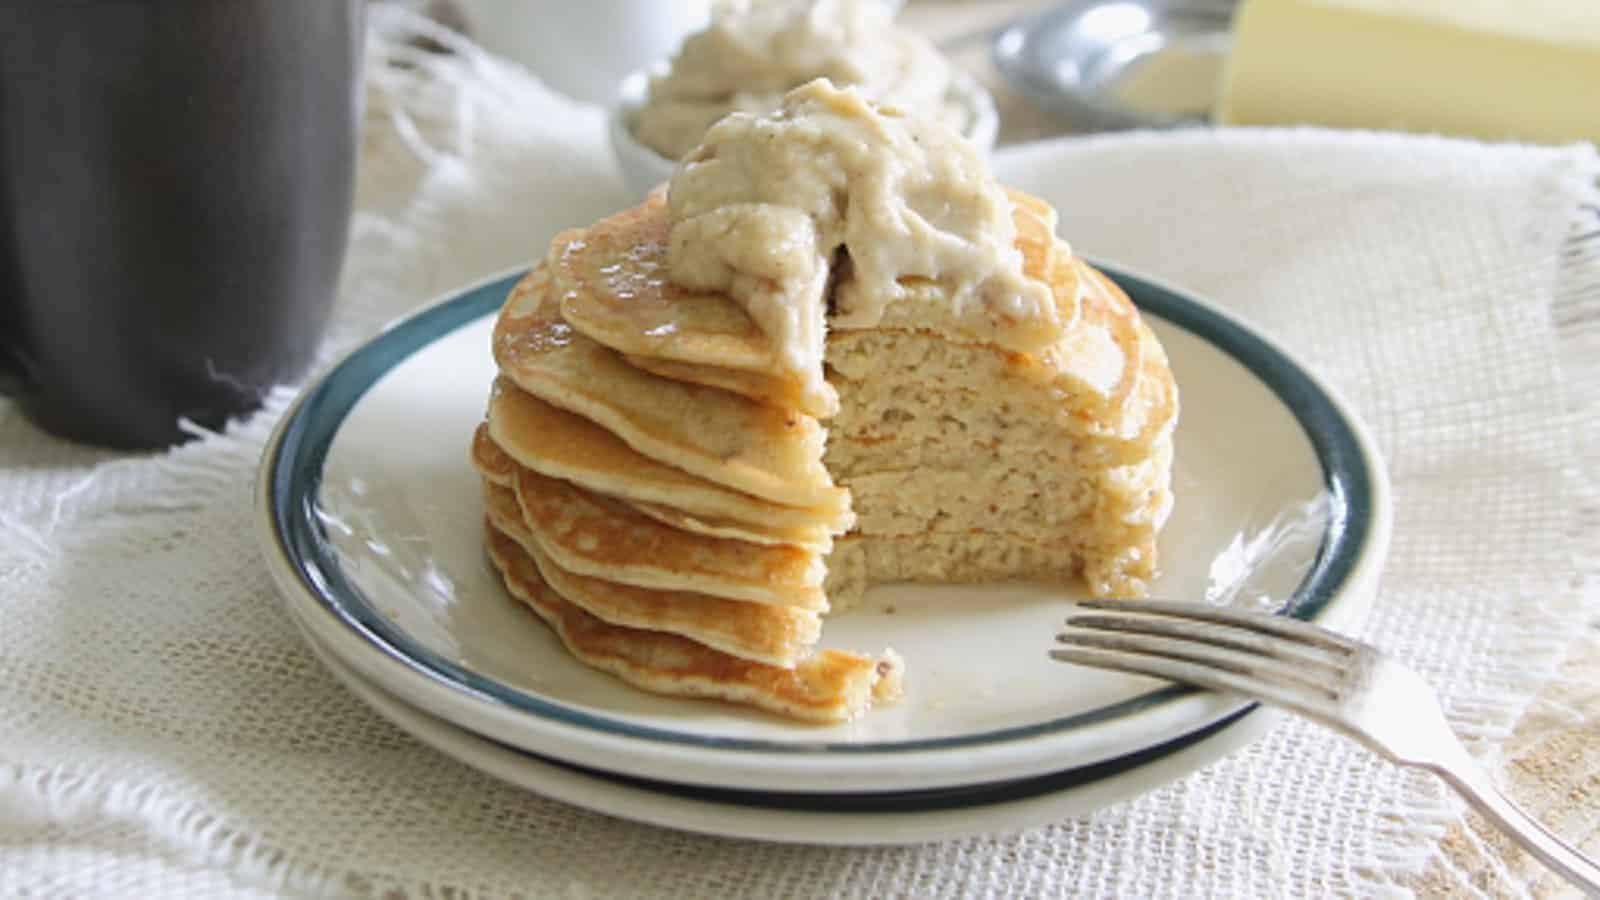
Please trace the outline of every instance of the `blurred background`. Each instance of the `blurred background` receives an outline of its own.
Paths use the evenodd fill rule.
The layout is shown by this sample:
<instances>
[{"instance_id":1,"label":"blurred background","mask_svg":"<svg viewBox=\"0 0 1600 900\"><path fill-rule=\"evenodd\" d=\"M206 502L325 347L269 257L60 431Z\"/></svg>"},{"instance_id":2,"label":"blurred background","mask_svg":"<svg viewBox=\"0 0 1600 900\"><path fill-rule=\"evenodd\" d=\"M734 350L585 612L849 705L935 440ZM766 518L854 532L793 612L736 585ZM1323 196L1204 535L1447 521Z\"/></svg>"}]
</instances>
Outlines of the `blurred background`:
<instances>
[{"instance_id":1,"label":"blurred background","mask_svg":"<svg viewBox=\"0 0 1600 900\"><path fill-rule=\"evenodd\" d=\"M1600 140L1600 106L1589 94L1600 81L1600 4L1591 0L908 0L885 0L905 27L924 35L992 92L1000 114L1000 145L1059 135L1141 127L1178 127L1202 124L1313 125L1450 134L1484 139L1553 143ZM623 56L631 65L667 57L679 38L709 16L759 5L764 0L677 0L668 4L604 0L578 5L480 0L411 0L435 17L466 32L492 51L520 60L557 87L601 103L617 78L596 80L597 61ZM620 24L603 50L582 41L583 21L605 16L608 5ZM587 82L574 90L570 72L582 67ZM562 33L560 48L533 32Z\"/></svg>"}]
</instances>

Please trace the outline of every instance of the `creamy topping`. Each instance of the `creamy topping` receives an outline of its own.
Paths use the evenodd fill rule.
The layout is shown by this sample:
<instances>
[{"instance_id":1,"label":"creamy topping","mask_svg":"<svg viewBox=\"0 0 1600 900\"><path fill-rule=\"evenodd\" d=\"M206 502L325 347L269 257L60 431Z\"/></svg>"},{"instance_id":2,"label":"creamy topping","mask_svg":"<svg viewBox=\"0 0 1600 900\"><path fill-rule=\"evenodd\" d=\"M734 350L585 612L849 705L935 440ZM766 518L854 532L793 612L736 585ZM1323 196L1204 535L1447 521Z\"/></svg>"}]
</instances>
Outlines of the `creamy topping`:
<instances>
[{"instance_id":1,"label":"creamy topping","mask_svg":"<svg viewBox=\"0 0 1600 900\"><path fill-rule=\"evenodd\" d=\"M858 85L869 98L941 120L958 130L963 124L963 111L947 101L952 74L950 65L924 37L895 27L883 0L770 0L718 18L709 28L686 39L668 72L651 80L649 104L640 112L635 129L639 141L676 160L697 145L708 126L732 111L763 113L778 108L786 91L817 78L827 78L839 85Z\"/></svg>"},{"instance_id":2,"label":"creamy topping","mask_svg":"<svg viewBox=\"0 0 1600 900\"><path fill-rule=\"evenodd\" d=\"M779 111L760 116L735 113L714 126L672 179L668 196L672 225L668 260L672 280L686 287L728 294L743 305L775 347L783 366L801 379L809 395L832 397L821 370L827 328L856 329L877 326L889 305L907 294L903 279L935 281L949 304L943 316L933 313L926 326L1029 353L1059 339L1061 328L1053 296L1046 284L1024 277L1010 202L972 146L944 126L866 102L859 93L818 80L790 92Z\"/></svg>"}]
</instances>

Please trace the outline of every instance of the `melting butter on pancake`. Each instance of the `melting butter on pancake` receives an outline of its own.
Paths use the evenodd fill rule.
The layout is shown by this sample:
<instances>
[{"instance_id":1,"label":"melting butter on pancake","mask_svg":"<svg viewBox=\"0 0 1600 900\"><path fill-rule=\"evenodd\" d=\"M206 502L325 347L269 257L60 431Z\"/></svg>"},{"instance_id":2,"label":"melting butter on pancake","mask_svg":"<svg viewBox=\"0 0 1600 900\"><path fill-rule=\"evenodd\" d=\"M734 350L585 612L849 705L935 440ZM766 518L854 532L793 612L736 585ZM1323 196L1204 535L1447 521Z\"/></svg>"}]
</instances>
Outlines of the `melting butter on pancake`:
<instances>
[{"instance_id":1,"label":"melting butter on pancake","mask_svg":"<svg viewBox=\"0 0 1600 900\"><path fill-rule=\"evenodd\" d=\"M500 379L494 384L489 403L486 442L481 443L479 468L516 463L553 478L558 478L640 505L662 506L682 511L685 516L739 530L742 539L771 544L790 544L824 550L831 544L831 535L846 532L854 520L848 509L809 509L779 505L711 482L639 454L613 434L581 417L551 405ZM503 464L493 456L509 456Z\"/></svg>"},{"instance_id":2,"label":"melting butter on pancake","mask_svg":"<svg viewBox=\"0 0 1600 900\"><path fill-rule=\"evenodd\" d=\"M554 630L569 652L585 664L607 672L639 688L666 695L722 700L763 709L789 718L820 723L844 722L860 716L873 702L886 703L898 699L902 661L889 650L880 658L830 649L819 651L788 669L722 653L681 636L609 624L568 601L544 581L534 560L515 541L488 525L486 539L490 559L501 574L509 592L529 606Z\"/></svg>"},{"instance_id":3,"label":"melting butter on pancake","mask_svg":"<svg viewBox=\"0 0 1600 900\"><path fill-rule=\"evenodd\" d=\"M529 285L526 292L519 286L496 321L493 346L500 371L527 392L588 419L617 435L639 453L709 480L783 505L836 510L848 509L848 493L836 487L820 461L825 432L812 416L753 401L724 391L661 378L629 365L620 355L578 333L563 321L557 304L534 293L538 285Z\"/></svg>"},{"instance_id":4,"label":"melting butter on pancake","mask_svg":"<svg viewBox=\"0 0 1600 900\"><path fill-rule=\"evenodd\" d=\"M819 553L789 546L767 546L688 533L660 523L622 503L522 468L515 479L515 491L524 521L542 549L566 570L645 588L687 591L754 602L825 611L827 604L820 587L825 571Z\"/></svg>"},{"instance_id":5,"label":"melting butter on pancake","mask_svg":"<svg viewBox=\"0 0 1600 900\"><path fill-rule=\"evenodd\" d=\"M610 624L677 634L722 652L768 664L790 668L809 651L820 635L820 616L814 611L731 600L686 592L649 590L564 571L544 552L524 522L513 490L487 483L485 497L487 516L497 530L516 541L535 561L545 582L565 599Z\"/></svg>"}]
</instances>

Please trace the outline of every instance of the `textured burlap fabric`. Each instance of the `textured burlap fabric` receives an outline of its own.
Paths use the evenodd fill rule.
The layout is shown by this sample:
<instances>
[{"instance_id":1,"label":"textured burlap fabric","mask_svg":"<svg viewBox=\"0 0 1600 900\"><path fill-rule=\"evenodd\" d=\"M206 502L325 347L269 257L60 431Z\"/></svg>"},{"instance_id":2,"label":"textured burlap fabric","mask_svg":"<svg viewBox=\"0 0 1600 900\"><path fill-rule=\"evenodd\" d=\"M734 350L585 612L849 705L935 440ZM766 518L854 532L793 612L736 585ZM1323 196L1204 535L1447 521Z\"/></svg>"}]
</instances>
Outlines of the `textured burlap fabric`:
<instances>
[{"instance_id":1,"label":"textured burlap fabric","mask_svg":"<svg viewBox=\"0 0 1600 900\"><path fill-rule=\"evenodd\" d=\"M253 542L250 482L262 440L293 394L287 387L259 415L165 455L129 456L75 448L38 433L8 404L0 412L0 895L708 896L897 896L1042 895L1160 897L1543 891L1537 868L1478 831L1428 777L1403 773L1317 727L1291 721L1248 749L1157 792L1086 818L1017 834L902 848L822 849L705 838L609 819L516 790L425 748L372 714L320 669L286 618ZM1512 790L1565 832L1594 839L1596 782L1594 590L1581 579L1599 556L1587 475L1596 459L1594 395L1600 267L1599 161L1592 149L1495 147L1431 139L1289 131L1114 136L1013 149L998 164L1006 179L1054 200L1077 250L1137 267L1210 297L1266 328L1341 388L1379 435L1395 486L1397 536L1367 636L1416 667L1440 688L1453 721ZM437 33L453 54L416 49L426 24L390 10L375 10L359 215L326 361L446 289L535 255L555 229L589 220L628 202L610 166L599 113L550 96L525 76Z\"/></svg>"}]
</instances>

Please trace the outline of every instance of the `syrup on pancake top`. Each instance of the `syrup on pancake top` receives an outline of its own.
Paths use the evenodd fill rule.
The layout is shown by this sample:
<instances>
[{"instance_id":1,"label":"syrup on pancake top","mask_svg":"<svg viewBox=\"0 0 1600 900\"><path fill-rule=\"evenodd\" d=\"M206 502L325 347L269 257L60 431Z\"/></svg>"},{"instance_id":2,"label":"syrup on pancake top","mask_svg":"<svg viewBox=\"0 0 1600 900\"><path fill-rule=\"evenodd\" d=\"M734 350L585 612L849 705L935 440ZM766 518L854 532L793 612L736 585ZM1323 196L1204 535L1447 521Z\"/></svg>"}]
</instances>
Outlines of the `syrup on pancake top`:
<instances>
[{"instance_id":1,"label":"syrup on pancake top","mask_svg":"<svg viewBox=\"0 0 1600 900\"><path fill-rule=\"evenodd\" d=\"M879 325L888 307L921 281L937 283L947 308L924 313L924 325L1024 353L1037 352L1059 340L1063 327L1049 286L1024 276L1010 201L968 141L937 122L910 117L894 107L872 105L857 92L819 79L789 92L778 112L766 115L732 114L712 127L675 173L668 194L671 222L669 261L671 280L684 287L728 295L744 307L808 395L827 397L833 392L822 374L827 329L865 329Z\"/></svg>"}]
</instances>

